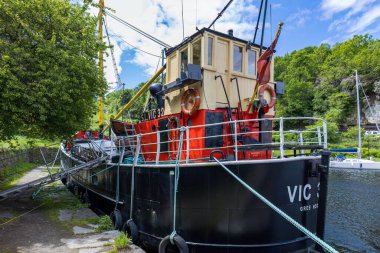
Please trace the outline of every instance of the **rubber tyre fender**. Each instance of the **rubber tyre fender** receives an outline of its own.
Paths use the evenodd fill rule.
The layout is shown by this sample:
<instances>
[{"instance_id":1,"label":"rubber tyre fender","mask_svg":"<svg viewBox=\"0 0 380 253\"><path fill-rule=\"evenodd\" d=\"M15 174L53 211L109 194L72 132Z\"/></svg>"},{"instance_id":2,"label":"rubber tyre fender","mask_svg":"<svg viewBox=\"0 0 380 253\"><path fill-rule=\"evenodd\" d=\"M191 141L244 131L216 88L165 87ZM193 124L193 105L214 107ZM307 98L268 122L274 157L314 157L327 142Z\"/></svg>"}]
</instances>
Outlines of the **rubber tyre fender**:
<instances>
[{"instance_id":1,"label":"rubber tyre fender","mask_svg":"<svg viewBox=\"0 0 380 253\"><path fill-rule=\"evenodd\" d=\"M67 186L67 189L73 193L73 185L72 181L67 181L66 188Z\"/></svg>"},{"instance_id":2,"label":"rubber tyre fender","mask_svg":"<svg viewBox=\"0 0 380 253\"><path fill-rule=\"evenodd\" d=\"M67 177L68 176L64 176L61 178L61 182L65 185L67 185L68 180Z\"/></svg>"},{"instance_id":3,"label":"rubber tyre fender","mask_svg":"<svg viewBox=\"0 0 380 253\"><path fill-rule=\"evenodd\" d=\"M79 197L80 192L79 189L78 185L74 185L73 188L73 192L76 197Z\"/></svg>"},{"instance_id":4,"label":"rubber tyre fender","mask_svg":"<svg viewBox=\"0 0 380 253\"><path fill-rule=\"evenodd\" d=\"M89 207L91 206L91 202L90 195L87 191L82 195L83 203L87 204L88 208Z\"/></svg>"},{"instance_id":5,"label":"rubber tyre fender","mask_svg":"<svg viewBox=\"0 0 380 253\"><path fill-rule=\"evenodd\" d=\"M124 223L122 231L126 233L131 239L133 244L137 244L139 240L139 233L138 228L134 221L131 219L130 219Z\"/></svg>"},{"instance_id":6,"label":"rubber tyre fender","mask_svg":"<svg viewBox=\"0 0 380 253\"><path fill-rule=\"evenodd\" d=\"M114 226L114 229L119 230L122 228L123 222L122 216L121 213L118 209L115 209L115 210L111 212L110 217Z\"/></svg>"},{"instance_id":7,"label":"rubber tyre fender","mask_svg":"<svg viewBox=\"0 0 380 253\"><path fill-rule=\"evenodd\" d=\"M174 242L179 251L179 253L189 253L189 250L185 240L180 236L179 235L175 235L173 239ZM166 249L169 244L171 243L170 240L170 235L169 235L162 239L159 245L159 253L166 253Z\"/></svg>"}]
</instances>

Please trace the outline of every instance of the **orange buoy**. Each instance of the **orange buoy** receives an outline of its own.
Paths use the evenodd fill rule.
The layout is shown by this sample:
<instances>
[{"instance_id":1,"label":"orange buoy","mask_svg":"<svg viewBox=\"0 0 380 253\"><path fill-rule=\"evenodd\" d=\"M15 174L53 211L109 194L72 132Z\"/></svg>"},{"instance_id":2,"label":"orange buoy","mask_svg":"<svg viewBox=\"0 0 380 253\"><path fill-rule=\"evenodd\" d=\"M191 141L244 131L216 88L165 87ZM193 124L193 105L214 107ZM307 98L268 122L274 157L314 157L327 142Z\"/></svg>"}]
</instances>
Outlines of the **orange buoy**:
<instances>
[{"instance_id":1,"label":"orange buoy","mask_svg":"<svg viewBox=\"0 0 380 253\"><path fill-rule=\"evenodd\" d=\"M276 94L274 90L269 84L264 84L266 85L262 85L259 90L259 97L260 99L264 99L264 94L265 90L268 90L269 94L270 92L271 100L269 104L268 102L268 107L271 108L275 105L276 101Z\"/></svg>"},{"instance_id":2,"label":"orange buoy","mask_svg":"<svg viewBox=\"0 0 380 253\"><path fill-rule=\"evenodd\" d=\"M190 88L184 93L181 99L181 110L184 114L189 116L194 115L197 110L199 109L200 103L200 94L198 90L193 88Z\"/></svg>"}]
</instances>

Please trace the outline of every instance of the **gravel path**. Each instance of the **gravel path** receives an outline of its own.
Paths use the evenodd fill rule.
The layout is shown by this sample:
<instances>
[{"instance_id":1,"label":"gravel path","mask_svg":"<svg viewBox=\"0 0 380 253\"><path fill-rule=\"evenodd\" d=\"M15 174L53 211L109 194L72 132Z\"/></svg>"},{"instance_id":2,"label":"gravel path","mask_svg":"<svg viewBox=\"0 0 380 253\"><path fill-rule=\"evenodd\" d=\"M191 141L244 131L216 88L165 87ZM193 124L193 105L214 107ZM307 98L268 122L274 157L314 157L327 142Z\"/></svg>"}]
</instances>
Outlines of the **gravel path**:
<instances>
[{"instance_id":1,"label":"gravel path","mask_svg":"<svg viewBox=\"0 0 380 253\"><path fill-rule=\"evenodd\" d=\"M40 194L43 198L35 201L30 198L34 190L27 191L15 196L0 201L0 252L3 253L49 253L53 252L66 253L88 253L107 252L112 249L113 239L118 235L119 231L109 231L101 233L95 233L96 225L83 223L89 219L96 220L97 216L93 211L80 205L73 194L66 189L61 183L55 183L54 187L50 188L55 191L46 197L43 197L43 192ZM32 170L19 180L18 184L23 184L36 179L48 175L46 167L42 166ZM140 253L145 252L133 244L129 250L123 252ZM78 208L69 205L69 209L62 208L62 200L71 203L77 203ZM44 198L51 198L47 202Z\"/></svg>"},{"instance_id":2,"label":"gravel path","mask_svg":"<svg viewBox=\"0 0 380 253\"><path fill-rule=\"evenodd\" d=\"M28 173L21 178L17 183L17 185L20 185L25 184L32 181L37 179L40 178L44 177L48 175L48 172L46 166L40 166L33 169Z\"/></svg>"}]
</instances>

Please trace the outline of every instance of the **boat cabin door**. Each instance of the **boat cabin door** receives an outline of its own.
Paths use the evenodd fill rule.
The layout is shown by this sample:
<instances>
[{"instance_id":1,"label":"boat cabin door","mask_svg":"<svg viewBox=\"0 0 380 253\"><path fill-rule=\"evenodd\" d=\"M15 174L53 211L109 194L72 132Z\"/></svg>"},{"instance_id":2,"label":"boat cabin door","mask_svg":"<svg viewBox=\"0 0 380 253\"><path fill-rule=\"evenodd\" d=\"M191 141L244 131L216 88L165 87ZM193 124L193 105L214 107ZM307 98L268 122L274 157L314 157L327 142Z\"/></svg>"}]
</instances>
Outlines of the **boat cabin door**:
<instances>
[{"instance_id":1,"label":"boat cabin door","mask_svg":"<svg viewBox=\"0 0 380 253\"><path fill-rule=\"evenodd\" d=\"M229 42L218 38L217 40L215 53L215 57L216 75L221 75L222 78L224 83L227 94L229 94L230 75L229 74ZM223 108L227 107L227 101L226 96L223 89L221 80L217 78L216 83L216 107L220 107Z\"/></svg>"}]
</instances>

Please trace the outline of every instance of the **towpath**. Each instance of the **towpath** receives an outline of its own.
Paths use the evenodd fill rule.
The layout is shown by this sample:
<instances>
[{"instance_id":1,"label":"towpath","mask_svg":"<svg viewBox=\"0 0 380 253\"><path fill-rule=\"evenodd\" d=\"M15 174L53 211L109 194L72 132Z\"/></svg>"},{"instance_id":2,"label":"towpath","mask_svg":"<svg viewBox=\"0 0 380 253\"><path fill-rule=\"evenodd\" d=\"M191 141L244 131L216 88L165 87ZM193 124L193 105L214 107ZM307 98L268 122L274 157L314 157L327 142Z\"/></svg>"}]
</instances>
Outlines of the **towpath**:
<instances>
[{"instance_id":1,"label":"towpath","mask_svg":"<svg viewBox=\"0 0 380 253\"><path fill-rule=\"evenodd\" d=\"M41 191L37 200L32 200L31 197L33 190L27 191L15 196L0 201L0 251L3 253L12 253L16 252L25 253L49 253L53 252L68 253L84 253L107 252L112 249L113 239L118 235L119 231L96 232L96 221L100 219L94 212L83 204L58 181ZM18 181L18 184L23 184L47 175L46 167L38 167L27 174ZM122 252L141 253L145 252L136 246L132 245L130 249Z\"/></svg>"}]
</instances>

